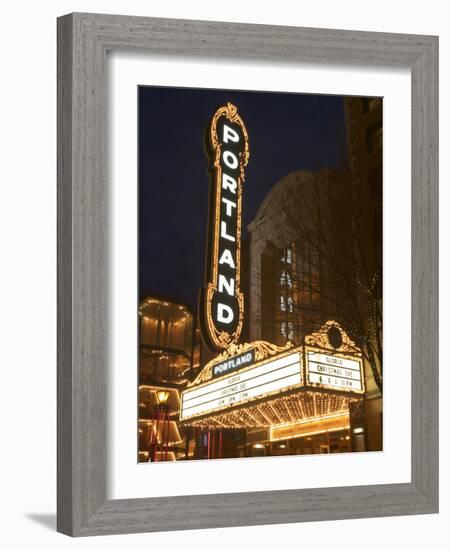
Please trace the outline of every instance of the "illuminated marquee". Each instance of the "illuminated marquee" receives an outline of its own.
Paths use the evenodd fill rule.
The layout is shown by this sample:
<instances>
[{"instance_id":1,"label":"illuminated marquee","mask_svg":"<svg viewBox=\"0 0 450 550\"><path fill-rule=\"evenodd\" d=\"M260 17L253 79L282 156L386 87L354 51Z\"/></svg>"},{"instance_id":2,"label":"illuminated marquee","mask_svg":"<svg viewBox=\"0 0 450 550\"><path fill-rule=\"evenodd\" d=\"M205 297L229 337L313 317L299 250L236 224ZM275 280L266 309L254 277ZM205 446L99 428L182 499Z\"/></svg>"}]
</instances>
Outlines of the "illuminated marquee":
<instances>
[{"instance_id":1,"label":"illuminated marquee","mask_svg":"<svg viewBox=\"0 0 450 550\"><path fill-rule=\"evenodd\" d=\"M180 417L181 421L197 416L206 414L247 402L297 386L302 385L302 355L300 349L284 355L247 368L207 383L182 391Z\"/></svg>"},{"instance_id":2,"label":"illuminated marquee","mask_svg":"<svg viewBox=\"0 0 450 550\"><path fill-rule=\"evenodd\" d=\"M305 337L305 356L306 382L309 386L363 394L365 390L364 383L364 374L361 350L355 344L337 321L329 320L316 332Z\"/></svg>"},{"instance_id":3,"label":"illuminated marquee","mask_svg":"<svg viewBox=\"0 0 450 550\"><path fill-rule=\"evenodd\" d=\"M362 361L359 357L340 356L336 354L327 353L319 349L311 349L305 348L305 361L307 372L307 384L324 388L360 393L364 393L364 386L362 365Z\"/></svg>"},{"instance_id":4,"label":"illuminated marquee","mask_svg":"<svg viewBox=\"0 0 450 550\"><path fill-rule=\"evenodd\" d=\"M329 320L318 331L306 336L304 344L295 348L290 341L283 347L262 341L240 344L232 344L220 354L208 362L197 376L181 394L181 406L180 421L187 425L201 425L206 422L222 427L236 427L236 422L254 427L269 419L268 415L279 402L280 407L275 416L286 415L291 432L295 424L296 437L303 430L311 430L312 426L298 428L297 423L306 419L322 421L325 414L338 414L348 419L348 404L360 400L365 391L362 353L337 321ZM243 405L242 412L239 418L235 417L236 405ZM251 409L260 411L259 419L251 413ZM340 424L328 429L342 429ZM288 402L291 395L295 395L294 401ZM274 421L268 424L274 426L278 423ZM280 432L277 437L286 437Z\"/></svg>"},{"instance_id":5,"label":"illuminated marquee","mask_svg":"<svg viewBox=\"0 0 450 550\"><path fill-rule=\"evenodd\" d=\"M201 305L202 333L209 346L213 349L224 349L238 340L242 329L244 306L243 295L240 288L242 185L244 178L244 169L248 162L249 155L248 136L245 126L234 105L229 103L217 110L212 118L207 134L207 151L210 161L210 215L208 231L208 249L206 267L206 288L202 290Z\"/></svg>"}]
</instances>

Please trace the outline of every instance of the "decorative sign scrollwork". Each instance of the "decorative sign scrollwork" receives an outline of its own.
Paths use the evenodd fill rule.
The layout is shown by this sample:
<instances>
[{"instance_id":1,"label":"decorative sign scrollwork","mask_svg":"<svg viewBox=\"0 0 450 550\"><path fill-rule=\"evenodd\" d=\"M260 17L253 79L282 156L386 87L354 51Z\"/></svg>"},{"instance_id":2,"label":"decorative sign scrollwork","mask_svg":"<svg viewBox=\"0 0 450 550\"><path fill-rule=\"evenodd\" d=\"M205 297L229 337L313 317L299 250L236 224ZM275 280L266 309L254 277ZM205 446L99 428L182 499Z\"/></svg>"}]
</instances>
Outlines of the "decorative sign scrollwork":
<instances>
[{"instance_id":1,"label":"decorative sign scrollwork","mask_svg":"<svg viewBox=\"0 0 450 550\"><path fill-rule=\"evenodd\" d=\"M357 347L355 343L337 321L333 320L329 320L317 331L309 335L305 336L305 344L313 347L317 347L334 352L347 353L351 353L361 355L361 350Z\"/></svg>"}]
</instances>

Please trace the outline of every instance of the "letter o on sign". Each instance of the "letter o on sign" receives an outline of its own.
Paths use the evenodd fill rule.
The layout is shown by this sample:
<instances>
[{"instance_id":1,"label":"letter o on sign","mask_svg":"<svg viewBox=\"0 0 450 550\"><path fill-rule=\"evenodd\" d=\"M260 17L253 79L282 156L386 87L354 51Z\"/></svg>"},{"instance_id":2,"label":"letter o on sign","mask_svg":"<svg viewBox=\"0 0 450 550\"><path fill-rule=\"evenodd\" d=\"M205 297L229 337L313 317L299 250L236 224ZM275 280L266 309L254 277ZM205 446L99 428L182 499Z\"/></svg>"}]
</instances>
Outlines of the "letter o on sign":
<instances>
[{"instance_id":1,"label":"letter o on sign","mask_svg":"<svg viewBox=\"0 0 450 550\"><path fill-rule=\"evenodd\" d=\"M238 166L238 160L236 156L233 152L229 151L225 151L223 154L223 160L226 166L231 169L236 169Z\"/></svg>"}]
</instances>

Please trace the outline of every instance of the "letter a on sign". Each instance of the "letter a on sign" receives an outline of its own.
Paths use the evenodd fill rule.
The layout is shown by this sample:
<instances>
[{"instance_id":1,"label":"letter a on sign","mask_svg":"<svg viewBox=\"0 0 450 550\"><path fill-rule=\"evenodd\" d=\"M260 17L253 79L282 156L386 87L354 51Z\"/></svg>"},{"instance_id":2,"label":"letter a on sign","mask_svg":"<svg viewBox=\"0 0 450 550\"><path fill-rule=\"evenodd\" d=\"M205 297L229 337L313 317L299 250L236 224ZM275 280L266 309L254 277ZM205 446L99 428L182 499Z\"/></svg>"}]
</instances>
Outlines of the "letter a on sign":
<instances>
[{"instance_id":1,"label":"letter a on sign","mask_svg":"<svg viewBox=\"0 0 450 550\"><path fill-rule=\"evenodd\" d=\"M221 350L238 341L242 330L244 310L244 298L240 289L242 192L245 170L249 157L249 147L247 130L235 105L228 103L213 114L206 134L207 154L209 161L210 185L210 217L208 227L205 285L201 292L200 315L200 326L204 340L212 350Z\"/></svg>"}]
</instances>

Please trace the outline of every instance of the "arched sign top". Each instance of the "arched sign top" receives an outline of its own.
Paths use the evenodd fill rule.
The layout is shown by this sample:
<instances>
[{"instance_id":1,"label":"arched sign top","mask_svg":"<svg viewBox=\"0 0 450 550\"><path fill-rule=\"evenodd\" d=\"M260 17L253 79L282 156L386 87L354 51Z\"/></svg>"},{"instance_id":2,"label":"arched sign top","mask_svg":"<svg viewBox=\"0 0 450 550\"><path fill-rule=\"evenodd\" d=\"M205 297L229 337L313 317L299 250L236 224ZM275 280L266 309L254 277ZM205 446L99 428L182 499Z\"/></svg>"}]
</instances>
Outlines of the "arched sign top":
<instances>
[{"instance_id":1,"label":"arched sign top","mask_svg":"<svg viewBox=\"0 0 450 550\"><path fill-rule=\"evenodd\" d=\"M242 184L245 178L245 170L249 157L249 145L247 131L235 105L228 103L216 110L212 117L206 134L206 149L209 160L210 188L209 214L205 284L201 299L201 325L203 337L211 349L221 350L238 341L242 330L244 310L244 298L240 288L242 212Z\"/></svg>"},{"instance_id":2,"label":"arched sign top","mask_svg":"<svg viewBox=\"0 0 450 550\"><path fill-rule=\"evenodd\" d=\"M243 141L241 143L243 147L239 154L239 168L241 181L245 181L245 168L249 159L249 143L247 131L243 121L238 113L237 107L228 102L226 106L220 107L215 113L211 121L209 132L210 134L210 141L214 151L214 165L220 169L222 148L223 144L236 143L233 139L232 133L225 132L221 140L219 129L222 129L222 125L218 121L224 118L230 123L232 129L233 125L237 125L242 132Z\"/></svg>"},{"instance_id":3,"label":"arched sign top","mask_svg":"<svg viewBox=\"0 0 450 550\"><path fill-rule=\"evenodd\" d=\"M347 353L361 355L361 350L337 321L333 320L327 320L317 331L305 336L305 344L309 346L316 347L335 352Z\"/></svg>"}]
</instances>

